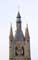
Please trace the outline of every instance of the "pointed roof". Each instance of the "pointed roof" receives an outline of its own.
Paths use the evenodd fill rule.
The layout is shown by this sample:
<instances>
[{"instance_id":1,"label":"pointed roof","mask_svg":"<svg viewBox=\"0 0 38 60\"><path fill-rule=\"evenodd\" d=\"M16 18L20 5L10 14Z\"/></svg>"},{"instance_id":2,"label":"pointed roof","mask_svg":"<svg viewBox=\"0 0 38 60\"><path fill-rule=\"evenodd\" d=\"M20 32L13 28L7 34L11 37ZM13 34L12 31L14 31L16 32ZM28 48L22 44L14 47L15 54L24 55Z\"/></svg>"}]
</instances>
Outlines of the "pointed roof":
<instances>
[{"instance_id":1,"label":"pointed roof","mask_svg":"<svg viewBox=\"0 0 38 60\"><path fill-rule=\"evenodd\" d=\"M13 35L12 25L11 23L10 30L10 36L12 34Z\"/></svg>"},{"instance_id":2,"label":"pointed roof","mask_svg":"<svg viewBox=\"0 0 38 60\"><path fill-rule=\"evenodd\" d=\"M24 36L22 31L16 31L15 36L15 40L20 41L24 41Z\"/></svg>"},{"instance_id":3,"label":"pointed roof","mask_svg":"<svg viewBox=\"0 0 38 60\"><path fill-rule=\"evenodd\" d=\"M11 25L10 32L12 32L12 23Z\"/></svg>"},{"instance_id":4,"label":"pointed roof","mask_svg":"<svg viewBox=\"0 0 38 60\"><path fill-rule=\"evenodd\" d=\"M29 36L28 24L26 24L25 36Z\"/></svg>"},{"instance_id":5,"label":"pointed roof","mask_svg":"<svg viewBox=\"0 0 38 60\"><path fill-rule=\"evenodd\" d=\"M21 18L19 11L18 12L16 19L17 18Z\"/></svg>"},{"instance_id":6,"label":"pointed roof","mask_svg":"<svg viewBox=\"0 0 38 60\"><path fill-rule=\"evenodd\" d=\"M10 29L10 33L9 37L12 41L13 37L13 33L12 29L12 25L11 23Z\"/></svg>"},{"instance_id":7,"label":"pointed roof","mask_svg":"<svg viewBox=\"0 0 38 60\"><path fill-rule=\"evenodd\" d=\"M28 32L28 24L26 24L26 32Z\"/></svg>"}]
</instances>

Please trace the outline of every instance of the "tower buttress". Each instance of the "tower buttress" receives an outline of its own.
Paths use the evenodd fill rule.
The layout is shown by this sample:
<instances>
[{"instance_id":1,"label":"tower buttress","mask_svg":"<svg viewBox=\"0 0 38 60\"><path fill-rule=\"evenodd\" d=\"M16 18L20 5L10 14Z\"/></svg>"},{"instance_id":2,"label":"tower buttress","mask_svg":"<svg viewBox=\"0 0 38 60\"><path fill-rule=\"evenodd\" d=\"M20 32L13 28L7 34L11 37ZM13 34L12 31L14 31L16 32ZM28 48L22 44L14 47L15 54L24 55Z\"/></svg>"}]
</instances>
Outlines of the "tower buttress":
<instances>
[{"instance_id":1,"label":"tower buttress","mask_svg":"<svg viewBox=\"0 0 38 60\"><path fill-rule=\"evenodd\" d=\"M30 57L31 59L30 54L30 38L28 28L28 24L26 24L25 36L25 56L27 60L31 60Z\"/></svg>"},{"instance_id":2,"label":"tower buttress","mask_svg":"<svg viewBox=\"0 0 38 60\"><path fill-rule=\"evenodd\" d=\"M9 60L12 60L13 56L13 40L14 40L12 28L12 23L10 29L9 41Z\"/></svg>"}]
</instances>

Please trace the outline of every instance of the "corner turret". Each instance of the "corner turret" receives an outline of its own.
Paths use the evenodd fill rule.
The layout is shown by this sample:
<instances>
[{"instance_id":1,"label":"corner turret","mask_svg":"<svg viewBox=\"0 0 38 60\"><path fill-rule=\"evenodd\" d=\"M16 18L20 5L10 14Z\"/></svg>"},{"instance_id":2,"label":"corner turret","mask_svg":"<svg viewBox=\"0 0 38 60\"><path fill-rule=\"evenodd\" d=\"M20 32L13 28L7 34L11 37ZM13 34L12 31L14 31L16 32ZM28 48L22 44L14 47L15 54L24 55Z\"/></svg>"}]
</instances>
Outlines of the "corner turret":
<instances>
[{"instance_id":1,"label":"corner turret","mask_svg":"<svg viewBox=\"0 0 38 60\"><path fill-rule=\"evenodd\" d=\"M9 58L10 56L9 60L11 60L11 58L12 58L14 53L13 52L13 40L14 40L12 28L12 23L10 29L9 41Z\"/></svg>"}]
</instances>

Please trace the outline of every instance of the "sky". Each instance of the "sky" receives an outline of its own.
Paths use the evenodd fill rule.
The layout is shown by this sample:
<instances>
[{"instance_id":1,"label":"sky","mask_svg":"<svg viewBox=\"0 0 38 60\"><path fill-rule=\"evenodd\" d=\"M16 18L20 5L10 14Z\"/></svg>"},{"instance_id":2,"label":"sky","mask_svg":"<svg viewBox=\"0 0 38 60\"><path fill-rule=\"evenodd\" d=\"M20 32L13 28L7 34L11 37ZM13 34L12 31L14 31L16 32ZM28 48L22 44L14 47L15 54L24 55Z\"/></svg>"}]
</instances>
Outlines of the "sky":
<instances>
[{"instance_id":1,"label":"sky","mask_svg":"<svg viewBox=\"0 0 38 60\"><path fill-rule=\"evenodd\" d=\"M14 37L15 36L16 24L16 18L18 11L20 12L22 24L22 30L25 36L25 30L27 22L28 24L29 31L30 37L30 46L31 56L31 60L38 60L38 0L0 0L0 60L9 60L9 41L10 27L10 23L12 23L13 33Z\"/></svg>"}]
</instances>

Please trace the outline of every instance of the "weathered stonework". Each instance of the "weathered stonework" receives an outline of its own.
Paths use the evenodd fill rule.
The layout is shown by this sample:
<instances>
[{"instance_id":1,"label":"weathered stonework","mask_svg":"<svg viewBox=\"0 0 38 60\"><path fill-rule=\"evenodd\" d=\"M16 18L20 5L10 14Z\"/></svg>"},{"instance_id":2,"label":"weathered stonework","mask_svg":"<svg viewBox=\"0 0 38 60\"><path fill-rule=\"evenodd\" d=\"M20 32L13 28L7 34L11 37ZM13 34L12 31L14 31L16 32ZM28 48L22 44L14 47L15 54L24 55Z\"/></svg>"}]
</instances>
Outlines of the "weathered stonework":
<instances>
[{"instance_id":1,"label":"weathered stonework","mask_svg":"<svg viewBox=\"0 0 38 60\"><path fill-rule=\"evenodd\" d=\"M13 37L12 26L12 24L10 30L9 43L9 60L31 60L30 53L30 39L29 35L28 26L26 26L25 36L25 38L21 29L21 17L19 12L18 12L16 24L17 28L16 30L15 37Z\"/></svg>"}]
</instances>

